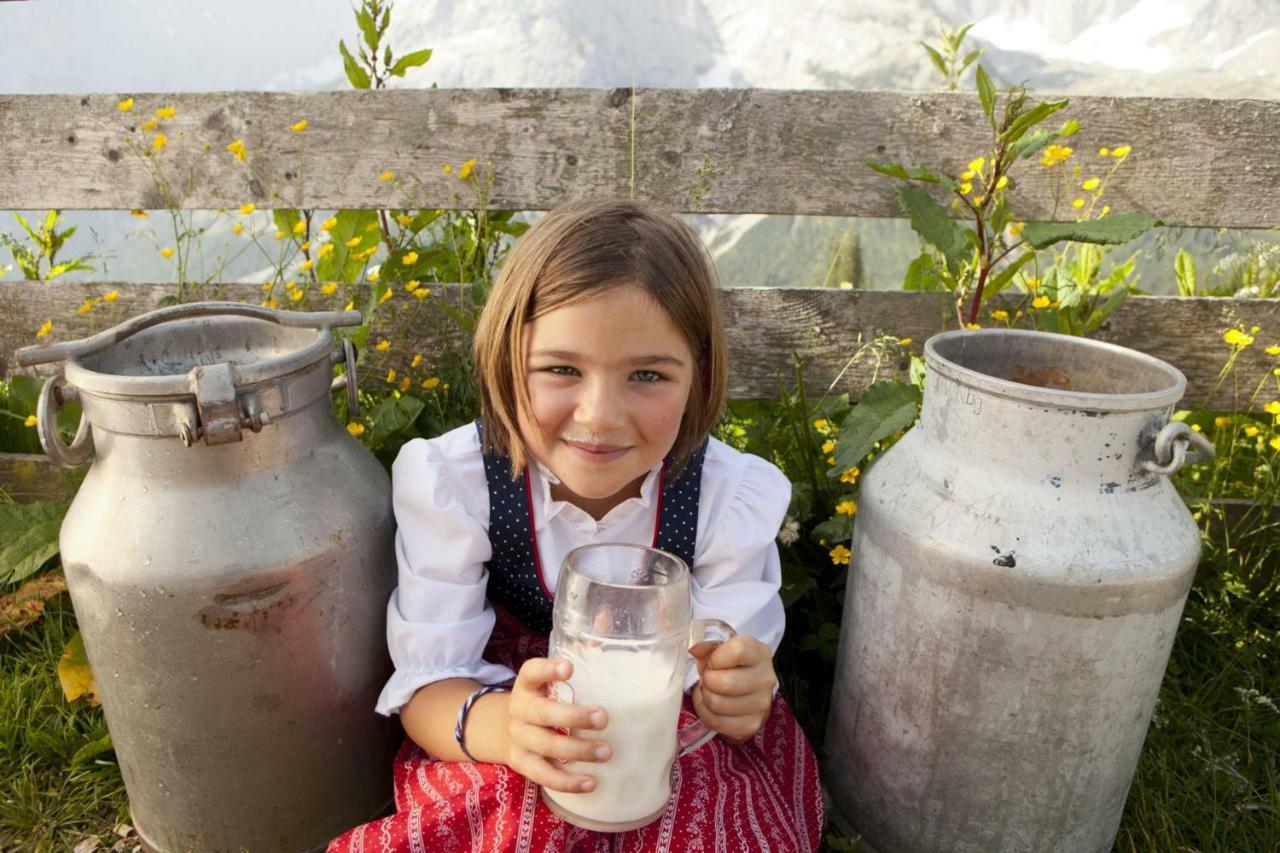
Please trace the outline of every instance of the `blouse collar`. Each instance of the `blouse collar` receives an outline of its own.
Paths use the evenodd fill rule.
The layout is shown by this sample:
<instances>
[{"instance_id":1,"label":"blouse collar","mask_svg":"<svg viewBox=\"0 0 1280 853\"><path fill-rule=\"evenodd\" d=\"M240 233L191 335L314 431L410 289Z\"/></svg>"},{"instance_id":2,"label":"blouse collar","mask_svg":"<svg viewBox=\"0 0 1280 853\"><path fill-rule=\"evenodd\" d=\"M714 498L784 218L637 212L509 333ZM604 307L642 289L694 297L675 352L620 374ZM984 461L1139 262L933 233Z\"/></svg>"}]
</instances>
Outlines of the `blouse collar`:
<instances>
[{"instance_id":1,"label":"blouse collar","mask_svg":"<svg viewBox=\"0 0 1280 853\"><path fill-rule=\"evenodd\" d=\"M629 498L613 508L598 522L583 510L567 501L554 499L551 495L551 486L561 482L553 472L537 459L531 459L530 471L532 491L538 498L539 515L547 521L564 512L567 519L577 526L589 523L592 529L599 529L613 524L637 512L649 509L654 503L661 479L662 462L655 464L644 477L638 497Z\"/></svg>"}]
</instances>

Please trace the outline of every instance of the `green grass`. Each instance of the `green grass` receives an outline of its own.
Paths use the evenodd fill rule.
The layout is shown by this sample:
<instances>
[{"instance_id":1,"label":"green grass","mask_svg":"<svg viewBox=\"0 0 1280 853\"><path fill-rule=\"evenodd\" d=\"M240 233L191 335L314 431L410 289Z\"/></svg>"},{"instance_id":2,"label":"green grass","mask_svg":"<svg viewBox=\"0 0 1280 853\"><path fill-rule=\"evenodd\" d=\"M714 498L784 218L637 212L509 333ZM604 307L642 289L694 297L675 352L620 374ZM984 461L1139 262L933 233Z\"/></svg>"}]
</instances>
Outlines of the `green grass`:
<instances>
[{"instance_id":1,"label":"green grass","mask_svg":"<svg viewBox=\"0 0 1280 853\"><path fill-rule=\"evenodd\" d=\"M30 627L0 637L0 850L67 851L88 834L115 841L114 828L129 819L124 788L112 751L76 760L77 753L108 734L102 711L83 702L67 703L62 696L56 665L65 645L76 630L73 612L65 600L51 603L45 617Z\"/></svg>"}]
</instances>

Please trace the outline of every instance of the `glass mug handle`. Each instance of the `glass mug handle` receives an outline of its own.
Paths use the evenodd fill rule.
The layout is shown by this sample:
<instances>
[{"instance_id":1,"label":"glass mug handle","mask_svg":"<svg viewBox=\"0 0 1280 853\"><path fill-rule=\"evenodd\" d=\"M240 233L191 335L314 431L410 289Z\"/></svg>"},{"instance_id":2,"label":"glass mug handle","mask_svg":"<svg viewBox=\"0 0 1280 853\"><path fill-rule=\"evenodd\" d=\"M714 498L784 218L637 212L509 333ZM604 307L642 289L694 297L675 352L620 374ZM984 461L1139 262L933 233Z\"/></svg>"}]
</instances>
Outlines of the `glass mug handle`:
<instances>
[{"instance_id":1,"label":"glass mug handle","mask_svg":"<svg viewBox=\"0 0 1280 853\"><path fill-rule=\"evenodd\" d=\"M716 619L694 619L690 625L690 646L709 640L718 640L722 642L736 635L734 629L724 621ZM700 719L678 730L678 749L677 758L681 757L703 745L713 737L717 732L707 727Z\"/></svg>"}]
</instances>

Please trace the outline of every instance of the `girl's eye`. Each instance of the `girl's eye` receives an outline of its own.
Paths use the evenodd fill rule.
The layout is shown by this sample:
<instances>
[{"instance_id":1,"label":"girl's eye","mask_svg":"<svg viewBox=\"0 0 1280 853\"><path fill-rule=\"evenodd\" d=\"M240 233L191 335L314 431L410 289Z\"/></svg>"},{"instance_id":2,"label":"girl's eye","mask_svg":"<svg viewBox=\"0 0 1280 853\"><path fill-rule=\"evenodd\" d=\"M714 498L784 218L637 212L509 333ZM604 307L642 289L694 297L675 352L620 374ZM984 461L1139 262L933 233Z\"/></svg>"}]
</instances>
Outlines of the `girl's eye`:
<instances>
[{"instance_id":1,"label":"girl's eye","mask_svg":"<svg viewBox=\"0 0 1280 853\"><path fill-rule=\"evenodd\" d=\"M545 368L544 369L545 371L560 376L574 376L578 375L577 369L571 366L563 365L557 365Z\"/></svg>"},{"instance_id":2,"label":"girl's eye","mask_svg":"<svg viewBox=\"0 0 1280 853\"><path fill-rule=\"evenodd\" d=\"M651 370L640 370L633 373L633 378L643 383L648 383L663 381L666 377L659 373Z\"/></svg>"}]
</instances>

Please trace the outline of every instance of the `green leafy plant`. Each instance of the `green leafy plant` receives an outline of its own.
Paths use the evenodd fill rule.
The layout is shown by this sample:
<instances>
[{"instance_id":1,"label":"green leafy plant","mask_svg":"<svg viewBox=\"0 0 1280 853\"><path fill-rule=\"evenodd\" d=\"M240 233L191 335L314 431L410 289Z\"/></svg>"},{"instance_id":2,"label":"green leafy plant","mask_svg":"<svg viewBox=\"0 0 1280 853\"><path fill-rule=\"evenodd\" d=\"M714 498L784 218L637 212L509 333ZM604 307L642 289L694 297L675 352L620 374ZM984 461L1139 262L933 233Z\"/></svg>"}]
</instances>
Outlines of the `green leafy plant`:
<instances>
[{"instance_id":1,"label":"green leafy plant","mask_svg":"<svg viewBox=\"0 0 1280 853\"><path fill-rule=\"evenodd\" d=\"M1072 222L1021 222L1014 217L1007 194L1016 187L1016 170L1021 162L1040 155L1040 163L1051 166L1072 155L1071 148L1057 144L1079 132L1079 123L1069 119L1053 130L1040 127L1069 104L1066 99L1035 100L1023 86L999 88L980 63L975 73L977 95L991 138L988 152L972 159L956 177L939 170L890 162L863 161L868 167L882 174L911 182L897 189L898 200L923 243L923 251L909 266L904 283L906 290L945 290L953 296L958 324L966 328L977 324L982 306L1014 283L1025 267L1037 259L1037 253L1059 243L1117 244L1131 241L1158 222L1141 211L1108 216L1109 210L1095 218L1082 217ZM952 197L949 210L922 185L931 185Z\"/></svg>"},{"instance_id":2,"label":"green leafy plant","mask_svg":"<svg viewBox=\"0 0 1280 853\"><path fill-rule=\"evenodd\" d=\"M390 77L404 77L409 69L421 66L428 62L432 54L431 49L421 49L397 58L390 45L384 45L383 40L390 25L393 3L386 0L362 0L360 7L355 10L356 20L362 36L362 43L357 45L357 54L353 55L341 39L339 43L345 73L352 87L358 89L380 89Z\"/></svg>"},{"instance_id":3,"label":"green leafy plant","mask_svg":"<svg viewBox=\"0 0 1280 853\"><path fill-rule=\"evenodd\" d=\"M26 236L26 244L7 234L0 233L0 243L5 246L26 280L53 280L68 272L81 270L90 272L95 268L88 263L94 256L90 254L69 261L59 262L58 255L77 230L76 225L59 230L62 219L61 210L50 210L39 227L33 227L21 213L14 211L13 215ZM0 268L1 276L11 267Z\"/></svg>"}]
</instances>

